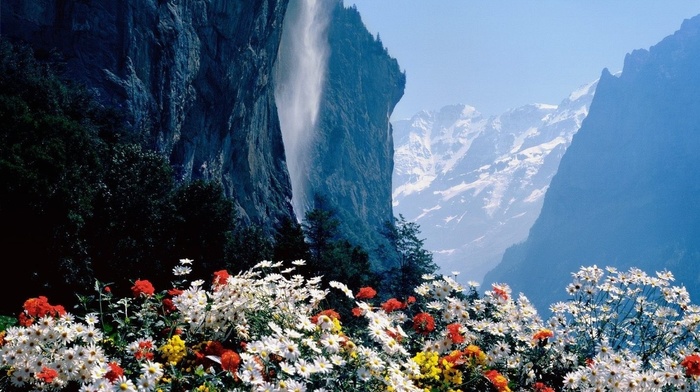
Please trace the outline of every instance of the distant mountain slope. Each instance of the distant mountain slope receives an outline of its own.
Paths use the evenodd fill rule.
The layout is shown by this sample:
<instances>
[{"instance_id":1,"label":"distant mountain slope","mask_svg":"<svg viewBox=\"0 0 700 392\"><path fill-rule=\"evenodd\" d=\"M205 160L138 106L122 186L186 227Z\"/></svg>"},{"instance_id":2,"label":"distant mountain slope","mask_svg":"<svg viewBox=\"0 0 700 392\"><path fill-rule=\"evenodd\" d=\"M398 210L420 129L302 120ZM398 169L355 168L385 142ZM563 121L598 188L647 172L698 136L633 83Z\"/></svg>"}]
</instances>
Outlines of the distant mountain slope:
<instances>
[{"instance_id":1,"label":"distant mountain slope","mask_svg":"<svg viewBox=\"0 0 700 392\"><path fill-rule=\"evenodd\" d=\"M529 105L514 109L495 117L485 118L472 107L463 105L447 106L436 112L420 112L411 119L394 122L395 152L395 167L393 179L394 212L419 223L427 249L434 252L434 259L444 272L455 270L463 271L459 279L480 281L486 272L498 263L507 247L525 239L529 229L539 213L544 194L565 150L587 114L597 83L593 82L580 88L557 106L538 104Z\"/></svg>"},{"instance_id":2,"label":"distant mountain slope","mask_svg":"<svg viewBox=\"0 0 700 392\"><path fill-rule=\"evenodd\" d=\"M565 287L570 280L570 274L583 265L613 265L622 270L634 265L650 273L667 268L677 276L676 283L685 284L695 302L700 294L700 126L700 16L685 21L679 31L647 50L636 50L627 56L621 76L615 77L604 70L589 114L565 155L546 195L541 213L525 242L508 249L501 264L486 276L484 283L508 282L515 292L524 292L542 312L554 301L566 298Z\"/></svg>"}]
</instances>

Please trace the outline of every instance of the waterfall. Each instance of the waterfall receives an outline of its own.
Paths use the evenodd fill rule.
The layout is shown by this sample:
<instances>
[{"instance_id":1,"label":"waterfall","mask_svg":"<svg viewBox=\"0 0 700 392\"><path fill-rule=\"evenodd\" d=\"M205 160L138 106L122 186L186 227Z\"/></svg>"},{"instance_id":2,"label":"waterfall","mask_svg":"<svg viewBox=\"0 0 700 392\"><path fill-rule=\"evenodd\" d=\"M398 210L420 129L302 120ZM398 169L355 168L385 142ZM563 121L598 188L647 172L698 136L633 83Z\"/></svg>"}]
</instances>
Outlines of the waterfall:
<instances>
[{"instance_id":1,"label":"waterfall","mask_svg":"<svg viewBox=\"0 0 700 392\"><path fill-rule=\"evenodd\" d=\"M327 66L329 50L327 32L332 6L335 2L327 0L290 0L284 22L281 41L277 59L275 96L285 149L286 159L292 187L292 203L297 219L301 222L311 203L309 192L309 170L311 163L311 148L315 134Z\"/></svg>"}]
</instances>

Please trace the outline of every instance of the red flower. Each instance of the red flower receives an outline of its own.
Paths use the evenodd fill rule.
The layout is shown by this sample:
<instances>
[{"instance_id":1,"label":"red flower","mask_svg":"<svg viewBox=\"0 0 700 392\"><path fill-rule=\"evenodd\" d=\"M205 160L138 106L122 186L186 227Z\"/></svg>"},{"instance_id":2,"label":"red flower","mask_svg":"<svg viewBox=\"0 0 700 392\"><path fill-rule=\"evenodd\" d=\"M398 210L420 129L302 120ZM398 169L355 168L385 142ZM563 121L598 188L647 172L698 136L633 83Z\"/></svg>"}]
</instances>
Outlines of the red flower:
<instances>
[{"instance_id":1,"label":"red flower","mask_svg":"<svg viewBox=\"0 0 700 392\"><path fill-rule=\"evenodd\" d=\"M541 382L536 382L533 387L535 391L536 392L555 392L555 390L553 388L549 387L545 384Z\"/></svg>"},{"instance_id":2,"label":"red flower","mask_svg":"<svg viewBox=\"0 0 700 392\"><path fill-rule=\"evenodd\" d=\"M109 286L105 286L104 289L105 292L107 293L111 293L111 288Z\"/></svg>"},{"instance_id":3,"label":"red flower","mask_svg":"<svg viewBox=\"0 0 700 392\"><path fill-rule=\"evenodd\" d=\"M509 297L507 291L500 287L495 285L492 285L492 290L495 296L497 296L503 299L504 300L508 300Z\"/></svg>"},{"instance_id":4,"label":"red flower","mask_svg":"<svg viewBox=\"0 0 700 392\"><path fill-rule=\"evenodd\" d=\"M465 338L461 335L460 331L461 325L458 323L453 323L446 326L448 333L447 335L450 340L455 344L459 344L464 342Z\"/></svg>"},{"instance_id":5,"label":"red flower","mask_svg":"<svg viewBox=\"0 0 700 392\"><path fill-rule=\"evenodd\" d=\"M691 376L695 377L700 376L700 355L696 354L692 354L685 357L681 363L681 365L685 368L687 376Z\"/></svg>"},{"instance_id":6,"label":"red flower","mask_svg":"<svg viewBox=\"0 0 700 392\"><path fill-rule=\"evenodd\" d=\"M352 309L352 313L354 317L361 317L363 313L363 310L359 307L355 307Z\"/></svg>"},{"instance_id":7,"label":"red flower","mask_svg":"<svg viewBox=\"0 0 700 392\"><path fill-rule=\"evenodd\" d=\"M395 298L392 298L381 304L382 309L387 313L389 313L395 310L402 309L406 307L405 303L404 303L400 301Z\"/></svg>"},{"instance_id":8,"label":"red flower","mask_svg":"<svg viewBox=\"0 0 700 392\"><path fill-rule=\"evenodd\" d=\"M124 375L124 370L115 362L111 362L107 365L111 368L110 369L105 375L105 379L106 377L110 382L114 382L117 378Z\"/></svg>"},{"instance_id":9,"label":"red flower","mask_svg":"<svg viewBox=\"0 0 700 392\"><path fill-rule=\"evenodd\" d=\"M167 291L169 292L166 293L172 297L178 296L179 295L183 293L183 290L174 288L171 289Z\"/></svg>"},{"instance_id":10,"label":"red flower","mask_svg":"<svg viewBox=\"0 0 700 392\"><path fill-rule=\"evenodd\" d=\"M411 304L416 302L416 298L413 296L409 296L406 302L407 304Z\"/></svg>"},{"instance_id":11,"label":"red flower","mask_svg":"<svg viewBox=\"0 0 700 392\"><path fill-rule=\"evenodd\" d=\"M431 332L435 329L435 322L433 318L430 314L422 312L415 315L413 319L413 327L416 332L423 335L426 335Z\"/></svg>"},{"instance_id":12,"label":"red flower","mask_svg":"<svg viewBox=\"0 0 700 392\"><path fill-rule=\"evenodd\" d=\"M225 370L234 373L236 372L240 364L241 360L239 354L232 350L225 350L221 355L220 360L221 358L221 363L223 370Z\"/></svg>"},{"instance_id":13,"label":"red flower","mask_svg":"<svg viewBox=\"0 0 700 392\"><path fill-rule=\"evenodd\" d=\"M227 281L230 276L230 274L225 270L221 270L214 272L213 284L218 286L219 285L224 285Z\"/></svg>"},{"instance_id":14,"label":"red flower","mask_svg":"<svg viewBox=\"0 0 700 392\"><path fill-rule=\"evenodd\" d=\"M164 298L162 301L162 303L166 313L170 313L177 310L176 306L174 304L173 300L170 298Z\"/></svg>"},{"instance_id":15,"label":"red flower","mask_svg":"<svg viewBox=\"0 0 700 392\"><path fill-rule=\"evenodd\" d=\"M369 287L364 287L360 288L360 289L356 296L357 299L370 299L375 297L377 293L373 288L368 286Z\"/></svg>"},{"instance_id":16,"label":"red flower","mask_svg":"<svg viewBox=\"0 0 700 392\"><path fill-rule=\"evenodd\" d=\"M226 350L221 342L217 341L210 341L206 344L204 352L208 355L221 356Z\"/></svg>"},{"instance_id":17,"label":"red flower","mask_svg":"<svg viewBox=\"0 0 700 392\"><path fill-rule=\"evenodd\" d=\"M153 360L154 356L153 349L153 342L149 340L139 342L137 351L134 354L135 359L140 360L144 359Z\"/></svg>"},{"instance_id":18,"label":"red flower","mask_svg":"<svg viewBox=\"0 0 700 392\"><path fill-rule=\"evenodd\" d=\"M58 372L55 370L47 367L43 367L41 372L36 373L35 376L36 378L45 382L46 383L50 383L58 376Z\"/></svg>"},{"instance_id":19,"label":"red flower","mask_svg":"<svg viewBox=\"0 0 700 392\"><path fill-rule=\"evenodd\" d=\"M142 295L142 294L146 296L150 296L154 294L155 290L152 284L147 280L136 280L134 284L131 288L132 293L134 297L138 297Z\"/></svg>"},{"instance_id":20,"label":"red flower","mask_svg":"<svg viewBox=\"0 0 700 392\"><path fill-rule=\"evenodd\" d=\"M49 304L47 297L43 296L38 296L40 297L27 299L23 305L24 311L19 316L20 325L27 327L32 324L35 319L47 316L56 317L66 314L66 312L63 306L57 304L56 306Z\"/></svg>"}]
</instances>

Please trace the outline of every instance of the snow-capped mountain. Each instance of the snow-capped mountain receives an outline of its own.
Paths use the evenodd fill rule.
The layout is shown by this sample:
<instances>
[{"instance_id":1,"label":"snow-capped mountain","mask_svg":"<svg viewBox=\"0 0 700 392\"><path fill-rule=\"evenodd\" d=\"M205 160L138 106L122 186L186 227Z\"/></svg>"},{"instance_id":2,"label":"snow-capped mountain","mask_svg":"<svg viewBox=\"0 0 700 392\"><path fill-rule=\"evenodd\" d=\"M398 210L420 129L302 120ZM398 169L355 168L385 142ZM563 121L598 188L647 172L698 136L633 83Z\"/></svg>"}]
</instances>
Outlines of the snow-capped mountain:
<instances>
[{"instance_id":1,"label":"snow-capped mountain","mask_svg":"<svg viewBox=\"0 0 700 392\"><path fill-rule=\"evenodd\" d=\"M525 239L540 211L545 193L563 155L586 115L598 81L583 86L557 105L533 104L510 110L501 115L485 118L474 107L463 105L447 106L435 112L422 111L410 119L393 122L395 146L393 184L394 213L419 224L425 248L433 252L435 261L443 272L460 271L459 281L481 281L486 273L499 263L506 248Z\"/></svg>"}]
</instances>

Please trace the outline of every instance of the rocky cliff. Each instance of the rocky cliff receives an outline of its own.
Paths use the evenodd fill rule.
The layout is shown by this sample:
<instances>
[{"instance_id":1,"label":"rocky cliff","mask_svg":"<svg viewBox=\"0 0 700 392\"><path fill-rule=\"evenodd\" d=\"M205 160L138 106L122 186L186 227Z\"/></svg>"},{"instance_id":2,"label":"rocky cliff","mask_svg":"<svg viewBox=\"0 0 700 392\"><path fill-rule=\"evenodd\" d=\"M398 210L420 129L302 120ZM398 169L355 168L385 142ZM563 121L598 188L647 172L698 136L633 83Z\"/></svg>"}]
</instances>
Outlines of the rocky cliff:
<instances>
[{"instance_id":1,"label":"rocky cliff","mask_svg":"<svg viewBox=\"0 0 700 392\"><path fill-rule=\"evenodd\" d=\"M380 231L385 222L393 222L391 187L393 167L393 133L389 118L395 106L404 93L405 75L400 69L397 60L390 56L380 40L367 31L356 8L346 8L338 1L331 14L328 30L329 53L327 76L319 111L318 134L312 147L312 162L309 175L309 194L322 196L336 212L341 222L341 230L351 242L361 246L371 253L383 242Z\"/></svg>"},{"instance_id":2,"label":"rocky cliff","mask_svg":"<svg viewBox=\"0 0 700 392\"><path fill-rule=\"evenodd\" d=\"M9 0L1 2L2 35L28 42L39 51L59 53L65 63L66 76L86 85L106 104L124 109L130 129L149 147L168 157L180 180L207 179L222 183L227 196L233 199L242 218L272 230L282 217L293 217L292 192L275 97L275 67L289 0L234 1L224 0L197 0L186 2L142 0L111 2ZM380 42L367 31L356 8L345 8L340 0L332 0L322 4L332 8L327 29L329 55L317 127L309 153L308 194L323 196L342 222L340 232L353 243L371 251L382 241L379 231L385 222L393 219L391 200L391 175L393 168L393 143L389 115L403 94L405 76Z\"/></svg>"},{"instance_id":3,"label":"rocky cliff","mask_svg":"<svg viewBox=\"0 0 700 392\"><path fill-rule=\"evenodd\" d=\"M185 2L146 0L129 0L112 2L4 0L1 5L3 35L28 42L39 50L56 51L64 58L67 76L85 84L96 93L103 102L125 109L130 127L148 146L168 157L181 179L205 178L221 182L227 195L234 200L242 217L249 221L271 225L284 216L292 216L291 193L273 91L272 69L276 58L287 0L241 1L217 0L197 0Z\"/></svg>"},{"instance_id":4,"label":"rocky cliff","mask_svg":"<svg viewBox=\"0 0 700 392\"><path fill-rule=\"evenodd\" d=\"M508 282L515 292L524 292L542 312L553 302L566 298L565 286L581 265L614 266L623 271L635 265L650 273L667 269L676 275L676 284L685 285L693 298L700 296L700 246L697 240L700 233L700 162L697 155L700 150L700 86L700 16L684 21L679 31L647 50L636 50L626 57L623 72L618 78L603 70L589 113L565 154L546 194L541 213L531 230L526 241L507 250L501 263L487 275L484 282L488 290L490 282Z\"/></svg>"}]
</instances>

